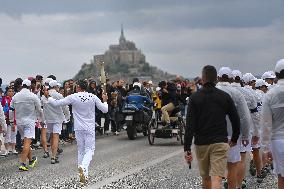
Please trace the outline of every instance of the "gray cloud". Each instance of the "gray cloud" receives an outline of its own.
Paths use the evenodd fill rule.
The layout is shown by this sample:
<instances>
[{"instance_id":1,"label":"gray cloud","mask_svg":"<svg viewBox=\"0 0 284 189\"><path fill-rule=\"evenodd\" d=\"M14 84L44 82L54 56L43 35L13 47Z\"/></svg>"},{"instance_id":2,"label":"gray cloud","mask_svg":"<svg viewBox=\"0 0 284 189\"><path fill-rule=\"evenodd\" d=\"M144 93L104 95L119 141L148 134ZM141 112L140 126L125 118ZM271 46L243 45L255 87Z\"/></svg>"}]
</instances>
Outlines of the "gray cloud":
<instances>
[{"instance_id":1,"label":"gray cloud","mask_svg":"<svg viewBox=\"0 0 284 189\"><path fill-rule=\"evenodd\" d=\"M0 36L0 65L7 65L1 76L7 82L17 77L25 77L39 73L45 75L53 73L61 80L74 76L79 69L83 62L88 62L94 54L102 53L107 49L109 44L117 43L120 32L120 23L124 22L126 38L135 42L138 48L142 49L150 63L172 73L180 74L189 77L199 74L203 65L210 64L219 67L223 65L239 68L243 72L247 71L257 74L273 69L274 63L283 56L284 42L282 35L284 27L283 1L277 0L267 1L263 0L217 1L203 0L199 1L145 0L141 1L123 0L107 0L101 1L85 0L79 1L75 0L45 1L32 0L20 1L12 0L8 1L0 0L0 21L1 25Z\"/></svg>"}]
</instances>

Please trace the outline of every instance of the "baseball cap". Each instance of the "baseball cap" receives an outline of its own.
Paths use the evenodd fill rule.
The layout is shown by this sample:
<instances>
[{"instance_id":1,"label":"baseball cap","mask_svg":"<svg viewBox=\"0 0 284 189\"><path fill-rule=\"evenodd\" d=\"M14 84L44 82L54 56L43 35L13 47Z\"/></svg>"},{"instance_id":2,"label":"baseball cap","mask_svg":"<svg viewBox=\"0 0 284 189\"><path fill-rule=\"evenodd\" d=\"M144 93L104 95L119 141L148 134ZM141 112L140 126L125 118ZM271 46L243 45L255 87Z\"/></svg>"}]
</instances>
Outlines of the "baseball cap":
<instances>
[{"instance_id":1,"label":"baseball cap","mask_svg":"<svg viewBox=\"0 0 284 189\"><path fill-rule=\"evenodd\" d=\"M284 71L284 59L279 60L276 64L275 69L276 74L277 73L280 73L283 69Z\"/></svg>"},{"instance_id":2,"label":"baseball cap","mask_svg":"<svg viewBox=\"0 0 284 189\"><path fill-rule=\"evenodd\" d=\"M45 84L49 84L49 82L53 80L52 78L47 78L44 82Z\"/></svg>"},{"instance_id":3,"label":"baseball cap","mask_svg":"<svg viewBox=\"0 0 284 189\"><path fill-rule=\"evenodd\" d=\"M30 85L31 87L31 81L29 79L25 79L22 83L22 85L25 85L29 87Z\"/></svg>"},{"instance_id":4,"label":"baseball cap","mask_svg":"<svg viewBox=\"0 0 284 189\"><path fill-rule=\"evenodd\" d=\"M242 78L242 73L238 70L233 70L232 73L234 79L238 76L241 80Z\"/></svg>"},{"instance_id":5,"label":"baseball cap","mask_svg":"<svg viewBox=\"0 0 284 189\"><path fill-rule=\"evenodd\" d=\"M228 67L222 67L219 69L218 76L221 77L224 75L226 75L230 78L232 78L232 70Z\"/></svg>"},{"instance_id":6,"label":"baseball cap","mask_svg":"<svg viewBox=\"0 0 284 189\"><path fill-rule=\"evenodd\" d=\"M257 87L266 86L266 82L262 79L257 79L256 82L255 87Z\"/></svg>"},{"instance_id":7,"label":"baseball cap","mask_svg":"<svg viewBox=\"0 0 284 189\"><path fill-rule=\"evenodd\" d=\"M55 80L53 80L49 82L49 86L52 87L58 86L58 82Z\"/></svg>"},{"instance_id":8,"label":"baseball cap","mask_svg":"<svg viewBox=\"0 0 284 189\"><path fill-rule=\"evenodd\" d=\"M266 72L262 75L261 79L265 79L263 80L268 79L274 79L276 76L272 74L270 74L272 73L268 71Z\"/></svg>"},{"instance_id":9,"label":"baseball cap","mask_svg":"<svg viewBox=\"0 0 284 189\"><path fill-rule=\"evenodd\" d=\"M257 78L256 78L250 73L245 73L242 78L242 80L246 83L250 82L254 80L257 80Z\"/></svg>"}]
</instances>

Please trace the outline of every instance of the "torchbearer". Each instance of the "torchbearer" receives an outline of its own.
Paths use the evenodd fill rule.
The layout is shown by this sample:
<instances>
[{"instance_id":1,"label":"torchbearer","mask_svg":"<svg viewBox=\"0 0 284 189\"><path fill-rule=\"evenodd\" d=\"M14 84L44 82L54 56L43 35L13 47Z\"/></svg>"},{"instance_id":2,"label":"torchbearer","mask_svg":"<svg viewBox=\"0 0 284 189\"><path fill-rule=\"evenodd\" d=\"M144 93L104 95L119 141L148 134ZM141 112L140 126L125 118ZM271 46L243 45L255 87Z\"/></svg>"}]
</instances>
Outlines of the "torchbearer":
<instances>
[{"instance_id":1,"label":"torchbearer","mask_svg":"<svg viewBox=\"0 0 284 189\"><path fill-rule=\"evenodd\" d=\"M95 148L95 128L96 124L95 119L95 106L104 113L108 112L107 94L102 94L102 102L96 95L86 92L88 85L86 81L81 80L77 82L76 93L72 94L68 96L63 99L56 100L48 95L50 94L46 91L44 95L48 98L49 103L54 106L59 106L72 105L73 114L74 118L74 127L75 135L77 140L78 152L78 168L80 180L81 183L85 183L88 177L88 168L93 156Z\"/></svg>"}]
</instances>

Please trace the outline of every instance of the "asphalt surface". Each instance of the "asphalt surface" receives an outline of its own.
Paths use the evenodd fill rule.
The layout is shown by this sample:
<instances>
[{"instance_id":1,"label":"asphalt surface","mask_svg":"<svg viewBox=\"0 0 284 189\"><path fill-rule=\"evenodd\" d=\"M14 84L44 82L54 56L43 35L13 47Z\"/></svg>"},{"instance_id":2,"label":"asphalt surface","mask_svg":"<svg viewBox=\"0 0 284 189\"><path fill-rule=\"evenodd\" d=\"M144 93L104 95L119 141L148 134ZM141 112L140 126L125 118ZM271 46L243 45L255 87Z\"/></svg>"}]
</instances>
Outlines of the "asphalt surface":
<instances>
[{"instance_id":1,"label":"asphalt surface","mask_svg":"<svg viewBox=\"0 0 284 189\"><path fill-rule=\"evenodd\" d=\"M95 188L101 188L105 189L116 188L173 188L177 189L182 188L201 188L201 181L195 160L190 171L183 158L183 149L179 142L173 139L155 139L155 145L150 146L146 137L139 135L137 139L133 141L128 140L126 133L116 136L98 137L96 143L96 151L90 169L90 178L88 184L83 186L79 184L77 176L77 150L75 144L68 144L63 147L64 151L60 158L60 164L50 165L50 159L42 159L43 151L39 150L33 151L39 160L37 167L31 169L27 172L19 172L17 166L19 157L10 155L9 157L0 159L0 188L10 189L14 188L29 189L37 188L38 189L56 189ZM257 184L255 178L248 176L248 188L257 188L264 189L276 188L276 180L273 175L269 175L261 185Z\"/></svg>"}]
</instances>

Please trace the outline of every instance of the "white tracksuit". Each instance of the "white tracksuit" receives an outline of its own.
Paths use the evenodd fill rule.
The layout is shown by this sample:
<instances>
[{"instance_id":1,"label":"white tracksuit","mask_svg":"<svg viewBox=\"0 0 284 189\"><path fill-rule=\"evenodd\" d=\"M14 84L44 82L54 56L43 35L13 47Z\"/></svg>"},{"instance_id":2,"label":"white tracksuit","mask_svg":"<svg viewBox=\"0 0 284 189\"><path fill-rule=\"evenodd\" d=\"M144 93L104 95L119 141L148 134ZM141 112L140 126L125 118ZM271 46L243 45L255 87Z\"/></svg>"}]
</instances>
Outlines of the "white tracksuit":
<instances>
[{"instance_id":1,"label":"white tracksuit","mask_svg":"<svg viewBox=\"0 0 284 189\"><path fill-rule=\"evenodd\" d=\"M267 92L264 98L263 102L261 115L262 115L261 123L262 123L261 141L262 147L265 151L269 151L269 145L271 142L271 151L272 153L275 171L276 174L280 174L284 178L284 147L283 149L284 143L284 79L279 80L277 85Z\"/></svg>"},{"instance_id":2,"label":"white tracksuit","mask_svg":"<svg viewBox=\"0 0 284 189\"><path fill-rule=\"evenodd\" d=\"M255 90L253 90L251 86L247 85L245 85L244 88L248 90L254 97L257 103L256 111L252 111L254 109L249 109L251 110L251 116L253 121L252 136L255 136L260 137L260 117L259 106L261 103L261 102ZM251 146L253 147L251 148L259 148L260 146L260 140L259 143Z\"/></svg>"},{"instance_id":3,"label":"white tracksuit","mask_svg":"<svg viewBox=\"0 0 284 189\"><path fill-rule=\"evenodd\" d=\"M90 93L84 92L79 92L68 96L60 100L56 100L50 97L48 99L53 106L59 106L72 105L72 110L74 118L74 127L78 148L78 165L83 167L86 176L88 176L88 168L93 156L95 148L95 127L96 123L95 118L95 106L104 113L108 113L108 106L107 102L102 103L100 99L96 96Z\"/></svg>"},{"instance_id":4,"label":"white tracksuit","mask_svg":"<svg viewBox=\"0 0 284 189\"><path fill-rule=\"evenodd\" d=\"M251 110L257 109L257 101L255 97L250 90L245 87L243 87L239 84L241 83L232 83L231 86L235 88L240 92L242 93L247 103L248 109ZM255 125L252 119L252 117L254 113L250 113L250 135L249 145L245 146L244 147L241 143L241 152L250 152L251 150L251 137L254 136L259 136L259 130Z\"/></svg>"},{"instance_id":5,"label":"white tracksuit","mask_svg":"<svg viewBox=\"0 0 284 189\"><path fill-rule=\"evenodd\" d=\"M250 122L250 115L248 107L244 97L241 92L238 91L238 90L231 86L231 84L227 82L220 82L215 86L218 88L229 94L233 100L236 106L240 119L240 130L242 138L239 138L239 142L242 140L249 140ZM235 163L241 160L240 153L240 145L236 145L236 146L230 148L228 156L228 162ZM230 139L232 132L229 130L230 126L230 121L227 121L228 127L228 135Z\"/></svg>"},{"instance_id":6,"label":"white tracksuit","mask_svg":"<svg viewBox=\"0 0 284 189\"><path fill-rule=\"evenodd\" d=\"M60 107L53 106L49 103L48 99L44 96L43 95L41 99L43 107L44 119L46 124L50 124L55 126L56 125L60 125L58 126L62 127L62 123L66 120L70 120L70 114L68 106L58 106ZM48 90L51 97L57 100L65 98L63 96L54 89ZM61 133L61 128L60 131ZM54 132L57 133L59 132ZM53 131L52 133L54 133Z\"/></svg>"}]
</instances>

